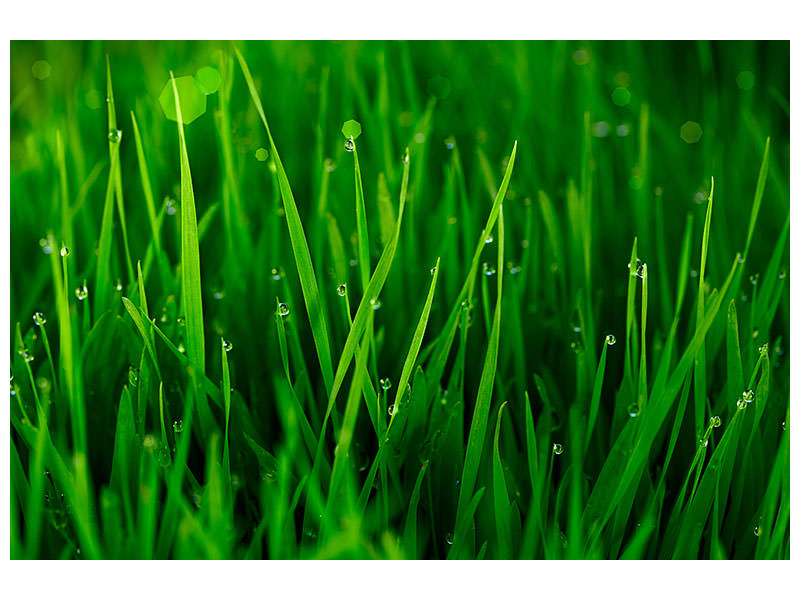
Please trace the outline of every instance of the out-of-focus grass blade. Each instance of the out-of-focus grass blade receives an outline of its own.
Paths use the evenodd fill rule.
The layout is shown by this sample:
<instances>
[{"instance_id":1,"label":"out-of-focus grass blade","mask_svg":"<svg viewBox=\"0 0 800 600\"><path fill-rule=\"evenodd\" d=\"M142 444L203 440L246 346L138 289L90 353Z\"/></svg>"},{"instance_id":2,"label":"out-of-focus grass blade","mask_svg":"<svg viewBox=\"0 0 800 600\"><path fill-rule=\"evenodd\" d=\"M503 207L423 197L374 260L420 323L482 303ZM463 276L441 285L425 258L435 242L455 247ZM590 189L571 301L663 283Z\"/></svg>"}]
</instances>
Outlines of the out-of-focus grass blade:
<instances>
[{"instance_id":1,"label":"out-of-focus grass blade","mask_svg":"<svg viewBox=\"0 0 800 600\"><path fill-rule=\"evenodd\" d=\"M748 257L753 235L765 188L769 165L770 138L767 137L763 156L759 172L758 178L748 229L743 259L746 261Z\"/></svg>"}]
</instances>

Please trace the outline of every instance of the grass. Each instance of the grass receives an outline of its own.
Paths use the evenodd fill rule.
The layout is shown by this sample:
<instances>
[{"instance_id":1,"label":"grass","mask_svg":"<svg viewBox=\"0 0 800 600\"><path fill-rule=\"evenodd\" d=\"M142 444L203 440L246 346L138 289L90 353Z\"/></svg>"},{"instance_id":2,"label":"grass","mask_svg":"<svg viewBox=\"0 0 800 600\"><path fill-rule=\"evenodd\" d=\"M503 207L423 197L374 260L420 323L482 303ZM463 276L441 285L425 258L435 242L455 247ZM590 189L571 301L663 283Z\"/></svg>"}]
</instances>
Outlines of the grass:
<instances>
[{"instance_id":1,"label":"grass","mask_svg":"<svg viewBox=\"0 0 800 600\"><path fill-rule=\"evenodd\" d=\"M10 525L11 558L67 558L784 559L789 558L788 42L13 42L11 48ZM176 80L206 67L205 76L196 97L182 96ZM179 120L168 120L158 99L171 96ZM45 59L53 70L30 67Z\"/></svg>"}]
</instances>

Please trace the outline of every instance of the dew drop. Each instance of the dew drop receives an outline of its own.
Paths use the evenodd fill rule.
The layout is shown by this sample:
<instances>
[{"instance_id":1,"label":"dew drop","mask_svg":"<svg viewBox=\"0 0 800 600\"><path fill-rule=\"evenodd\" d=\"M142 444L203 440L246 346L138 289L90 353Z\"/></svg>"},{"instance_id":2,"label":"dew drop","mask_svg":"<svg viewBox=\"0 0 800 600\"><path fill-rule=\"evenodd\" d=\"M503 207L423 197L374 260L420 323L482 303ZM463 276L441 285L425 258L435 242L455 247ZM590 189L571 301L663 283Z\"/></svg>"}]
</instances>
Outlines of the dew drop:
<instances>
[{"instance_id":1,"label":"dew drop","mask_svg":"<svg viewBox=\"0 0 800 600\"><path fill-rule=\"evenodd\" d=\"M179 316L178 316L176 320L177 324L181 327L185 327L186 323L186 319L185 316L181 315Z\"/></svg>"},{"instance_id":2,"label":"dew drop","mask_svg":"<svg viewBox=\"0 0 800 600\"><path fill-rule=\"evenodd\" d=\"M754 393L752 390L748 389L742 393L742 400L748 404L752 402L754 398Z\"/></svg>"},{"instance_id":3,"label":"dew drop","mask_svg":"<svg viewBox=\"0 0 800 600\"><path fill-rule=\"evenodd\" d=\"M46 323L46 319L45 315L41 312L36 312L33 316L33 321L36 325L40 327Z\"/></svg>"},{"instance_id":4,"label":"dew drop","mask_svg":"<svg viewBox=\"0 0 800 600\"><path fill-rule=\"evenodd\" d=\"M277 281L278 280L282 279L284 273L282 267L276 267L271 269L271 273L272 279Z\"/></svg>"},{"instance_id":5,"label":"dew drop","mask_svg":"<svg viewBox=\"0 0 800 600\"><path fill-rule=\"evenodd\" d=\"M76 298L80 301L85 300L88 296L88 289L85 283L77 288L76 287L75 294Z\"/></svg>"},{"instance_id":6,"label":"dew drop","mask_svg":"<svg viewBox=\"0 0 800 600\"><path fill-rule=\"evenodd\" d=\"M107 138L109 142L116 144L121 141L122 133L121 129L113 129L109 131Z\"/></svg>"},{"instance_id":7,"label":"dew drop","mask_svg":"<svg viewBox=\"0 0 800 600\"><path fill-rule=\"evenodd\" d=\"M447 150L453 150L455 147L455 140L453 137L449 137L444 140L444 143Z\"/></svg>"},{"instance_id":8,"label":"dew drop","mask_svg":"<svg viewBox=\"0 0 800 600\"><path fill-rule=\"evenodd\" d=\"M396 406L393 402L388 408L388 413L390 416L394 416L394 415L397 411Z\"/></svg>"},{"instance_id":9,"label":"dew drop","mask_svg":"<svg viewBox=\"0 0 800 600\"><path fill-rule=\"evenodd\" d=\"M785 268L781 268L781 269L778 276L779 279L785 279L787 273Z\"/></svg>"},{"instance_id":10,"label":"dew drop","mask_svg":"<svg viewBox=\"0 0 800 600\"><path fill-rule=\"evenodd\" d=\"M754 527L754 535L758 537L761 534L762 530L759 524Z\"/></svg>"},{"instance_id":11,"label":"dew drop","mask_svg":"<svg viewBox=\"0 0 800 600\"><path fill-rule=\"evenodd\" d=\"M66 246L62 246L60 250L60 253L61 257L65 257L69 256L70 252L70 249Z\"/></svg>"},{"instance_id":12,"label":"dew drop","mask_svg":"<svg viewBox=\"0 0 800 600\"><path fill-rule=\"evenodd\" d=\"M347 284L343 283L339 285L338 284L337 290L336 288L337 293L340 297L344 297L346 294L346 285Z\"/></svg>"},{"instance_id":13,"label":"dew drop","mask_svg":"<svg viewBox=\"0 0 800 600\"><path fill-rule=\"evenodd\" d=\"M710 424L715 428L719 428L721 425L721 418L716 415L711 418Z\"/></svg>"},{"instance_id":14,"label":"dew drop","mask_svg":"<svg viewBox=\"0 0 800 600\"><path fill-rule=\"evenodd\" d=\"M117 279L114 287L116 291L122 291L123 287L122 283L120 279Z\"/></svg>"},{"instance_id":15,"label":"dew drop","mask_svg":"<svg viewBox=\"0 0 800 600\"><path fill-rule=\"evenodd\" d=\"M389 389L390 389L392 384L390 379L388 378L381 378L379 381L381 388L385 391Z\"/></svg>"},{"instance_id":16,"label":"dew drop","mask_svg":"<svg viewBox=\"0 0 800 600\"><path fill-rule=\"evenodd\" d=\"M638 417L639 413L639 407L637 403L633 403L629 405L627 409L627 413L629 417L634 418Z\"/></svg>"},{"instance_id":17,"label":"dew drop","mask_svg":"<svg viewBox=\"0 0 800 600\"><path fill-rule=\"evenodd\" d=\"M370 300L370 304L373 310L376 311L380 309L383 303L379 300L381 299L374 298Z\"/></svg>"},{"instance_id":18,"label":"dew drop","mask_svg":"<svg viewBox=\"0 0 800 600\"><path fill-rule=\"evenodd\" d=\"M183 431L183 423L182 418L180 418L173 421L173 429L174 433L182 433Z\"/></svg>"},{"instance_id":19,"label":"dew drop","mask_svg":"<svg viewBox=\"0 0 800 600\"><path fill-rule=\"evenodd\" d=\"M494 239L494 238L492 234L490 234L486 236L485 240L485 244L489 244L493 243Z\"/></svg>"},{"instance_id":20,"label":"dew drop","mask_svg":"<svg viewBox=\"0 0 800 600\"><path fill-rule=\"evenodd\" d=\"M325 171L329 173L334 171L336 166L333 160L333 159L329 158L329 157L325 159L324 164Z\"/></svg>"},{"instance_id":21,"label":"dew drop","mask_svg":"<svg viewBox=\"0 0 800 600\"><path fill-rule=\"evenodd\" d=\"M450 532L446 534L445 541L448 545L452 545L454 542L454 536L453 532Z\"/></svg>"},{"instance_id":22,"label":"dew drop","mask_svg":"<svg viewBox=\"0 0 800 600\"><path fill-rule=\"evenodd\" d=\"M768 343L766 343L759 347L759 351L760 355L765 356L768 354Z\"/></svg>"},{"instance_id":23,"label":"dew drop","mask_svg":"<svg viewBox=\"0 0 800 600\"><path fill-rule=\"evenodd\" d=\"M605 341L608 346L612 346L616 344L616 339L614 335L612 334L608 334Z\"/></svg>"},{"instance_id":24,"label":"dew drop","mask_svg":"<svg viewBox=\"0 0 800 600\"><path fill-rule=\"evenodd\" d=\"M185 354L185 348L182 343L179 343L178 347L177 348L180 353Z\"/></svg>"},{"instance_id":25,"label":"dew drop","mask_svg":"<svg viewBox=\"0 0 800 600\"><path fill-rule=\"evenodd\" d=\"M555 455L560 455L562 454L564 450L562 444L558 443L554 443L552 447L552 453Z\"/></svg>"},{"instance_id":26,"label":"dew drop","mask_svg":"<svg viewBox=\"0 0 800 600\"><path fill-rule=\"evenodd\" d=\"M137 386L139 382L139 373L138 369L130 365L128 375L128 382L132 388Z\"/></svg>"},{"instance_id":27,"label":"dew drop","mask_svg":"<svg viewBox=\"0 0 800 600\"><path fill-rule=\"evenodd\" d=\"M284 317L288 316L290 312L290 310L287 304L282 302L278 304L278 312L279 316Z\"/></svg>"},{"instance_id":28,"label":"dew drop","mask_svg":"<svg viewBox=\"0 0 800 600\"><path fill-rule=\"evenodd\" d=\"M175 203L171 200L172 199L167 198L165 204L165 209L167 214L170 215L175 215L177 211Z\"/></svg>"},{"instance_id":29,"label":"dew drop","mask_svg":"<svg viewBox=\"0 0 800 600\"><path fill-rule=\"evenodd\" d=\"M757 284L759 278L759 274L754 274L749 277L750 284L754 286Z\"/></svg>"},{"instance_id":30,"label":"dew drop","mask_svg":"<svg viewBox=\"0 0 800 600\"><path fill-rule=\"evenodd\" d=\"M740 410L746 409L747 403L744 399L740 399L737 403L737 408Z\"/></svg>"},{"instance_id":31,"label":"dew drop","mask_svg":"<svg viewBox=\"0 0 800 600\"><path fill-rule=\"evenodd\" d=\"M483 263L483 274L488 277L496 274L496 269L493 264L487 263Z\"/></svg>"},{"instance_id":32,"label":"dew drop","mask_svg":"<svg viewBox=\"0 0 800 600\"><path fill-rule=\"evenodd\" d=\"M707 438L703 438L699 440L699 447L704 448L708 446L708 440Z\"/></svg>"},{"instance_id":33,"label":"dew drop","mask_svg":"<svg viewBox=\"0 0 800 600\"><path fill-rule=\"evenodd\" d=\"M349 152L353 152L355 148L355 143L351 136L351 138L346 140L345 139L344 146L345 150Z\"/></svg>"},{"instance_id":34,"label":"dew drop","mask_svg":"<svg viewBox=\"0 0 800 600\"><path fill-rule=\"evenodd\" d=\"M51 254L53 251L53 247L54 243L52 239L48 236L39 240L40 247L42 248L43 253L47 254Z\"/></svg>"},{"instance_id":35,"label":"dew drop","mask_svg":"<svg viewBox=\"0 0 800 600\"><path fill-rule=\"evenodd\" d=\"M229 352L233 349L233 345L230 341L223 338L222 341L222 347L225 352Z\"/></svg>"}]
</instances>

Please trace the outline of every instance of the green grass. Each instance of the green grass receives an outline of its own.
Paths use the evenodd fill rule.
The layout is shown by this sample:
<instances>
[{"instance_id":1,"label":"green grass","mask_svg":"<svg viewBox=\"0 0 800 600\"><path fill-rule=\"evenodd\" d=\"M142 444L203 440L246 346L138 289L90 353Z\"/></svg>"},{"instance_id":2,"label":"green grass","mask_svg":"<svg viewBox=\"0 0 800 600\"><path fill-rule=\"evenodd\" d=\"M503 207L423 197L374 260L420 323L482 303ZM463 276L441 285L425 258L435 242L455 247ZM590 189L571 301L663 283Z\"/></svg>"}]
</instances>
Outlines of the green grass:
<instances>
[{"instance_id":1,"label":"green grass","mask_svg":"<svg viewBox=\"0 0 800 600\"><path fill-rule=\"evenodd\" d=\"M427 558L789 559L789 187L788 42L15 42L11 43L10 540L11 558ZM184 98L173 81L207 66L220 73L219 88ZM703 129L698 142L681 139L682 126L691 120ZM179 122L167 120L158 97L174 97ZM205 99L206 111L188 124L180 119ZM52 64L48 78L34 78L36 60Z\"/></svg>"}]
</instances>

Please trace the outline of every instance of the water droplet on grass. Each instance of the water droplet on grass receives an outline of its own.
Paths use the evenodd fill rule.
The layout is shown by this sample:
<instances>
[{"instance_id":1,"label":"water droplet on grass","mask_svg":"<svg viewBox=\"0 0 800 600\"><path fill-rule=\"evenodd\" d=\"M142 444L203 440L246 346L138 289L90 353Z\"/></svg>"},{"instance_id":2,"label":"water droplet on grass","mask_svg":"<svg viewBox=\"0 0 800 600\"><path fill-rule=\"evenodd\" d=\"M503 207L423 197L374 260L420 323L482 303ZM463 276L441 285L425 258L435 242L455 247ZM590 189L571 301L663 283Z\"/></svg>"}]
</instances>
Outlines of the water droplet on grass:
<instances>
[{"instance_id":1,"label":"water droplet on grass","mask_svg":"<svg viewBox=\"0 0 800 600\"><path fill-rule=\"evenodd\" d=\"M552 453L555 455L560 455L563 453L564 449L562 444L558 443L554 443L552 447Z\"/></svg>"},{"instance_id":2,"label":"water droplet on grass","mask_svg":"<svg viewBox=\"0 0 800 600\"><path fill-rule=\"evenodd\" d=\"M749 404L750 403L754 400L754 393L752 390L748 389L742 393L742 400Z\"/></svg>"},{"instance_id":3,"label":"water droplet on grass","mask_svg":"<svg viewBox=\"0 0 800 600\"><path fill-rule=\"evenodd\" d=\"M490 263L483 263L483 274L488 277L496 274L496 269L493 264L492 266Z\"/></svg>"},{"instance_id":4,"label":"water droplet on grass","mask_svg":"<svg viewBox=\"0 0 800 600\"><path fill-rule=\"evenodd\" d=\"M391 380L388 378L381 378L379 381L381 388L385 391L391 388Z\"/></svg>"},{"instance_id":5,"label":"water droplet on grass","mask_svg":"<svg viewBox=\"0 0 800 600\"><path fill-rule=\"evenodd\" d=\"M612 346L616 343L616 339L614 335L612 334L608 334L605 341L608 346Z\"/></svg>"},{"instance_id":6,"label":"water droplet on grass","mask_svg":"<svg viewBox=\"0 0 800 600\"><path fill-rule=\"evenodd\" d=\"M349 152L353 152L355 148L355 142L351 139L347 139L344 144L344 146L345 150Z\"/></svg>"},{"instance_id":7,"label":"water droplet on grass","mask_svg":"<svg viewBox=\"0 0 800 600\"><path fill-rule=\"evenodd\" d=\"M66 246L62 245L60 252L61 257L65 257L69 256L70 252L70 249Z\"/></svg>"},{"instance_id":8,"label":"water droplet on grass","mask_svg":"<svg viewBox=\"0 0 800 600\"><path fill-rule=\"evenodd\" d=\"M639 413L639 407L637 403L633 403L628 406L627 411L629 417L634 418L638 417Z\"/></svg>"},{"instance_id":9,"label":"water droplet on grass","mask_svg":"<svg viewBox=\"0 0 800 600\"><path fill-rule=\"evenodd\" d=\"M80 301L85 300L88 296L88 289L85 283L77 288L76 287L75 294L76 298Z\"/></svg>"},{"instance_id":10,"label":"water droplet on grass","mask_svg":"<svg viewBox=\"0 0 800 600\"><path fill-rule=\"evenodd\" d=\"M108 141L115 144L120 143L122 135L122 131L119 129L113 129L108 132Z\"/></svg>"},{"instance_id":11,"label":"water droplet on grass","mask_svg":"<svg viewBox=\"0 0 800 600\"><path fill-rule=\"evenodd\" d=\"M287 304L281 302L278 306L278 312L279 316L284 317L288 316L290 312L290 310Z\"/></svg>"},{"instance_id":12,"label":"water droplet on grass","mask_svg":"<svg viewBox=\"0 0 800 600\"><path fill-rule=\"evenodd\" d=\"M276 267L271 269L271 275L272 279L277 281L278 280L282 279L284 274L282 267Z\"/></svg>"},{"instance_id":13,"label":"water droplet on grass","mask_svg":"<svg viewBox=\"0 0 800 600\"><path fill-rule=\"evenodd\" d=\"M229 352L233 349L233 345L230 341L223 338L222 341L222 347L225 352Z\"/></svg>"},{"instance_id":14,"label":"water droplet on grass","mask_svg":"<svg viewBox=\"0 0 800 600\"><path fill-rule=\"evenodd\" d=\"M380 299L374 298L370 300L370 304L373 310L376 311L380 309L382 305L382 303Z\"/></svg>"},{"instance_id":15,"label":"water droplet on grass","mask_svg":"<svg viewBox=\"0 0 800 600\"><path fill-rule=\"evenodd\" d=\"M454 542L454 536L453 532L448 532L445 537L445 541L448 545L452 545Z\"/></svg>"},{"instance_id":16,"label":"water droplet on grass","mask_svg":"<svg viewBox=\"0 0 800 600\"><path fill-rule=\"evenodd\" d=\"M181 419L177 419L173 421L173 429L174 433L182 433L183 431L183 424L182 417Z\"/></svg>"},{"instance_id":17,"label":"water droplet on grass","mask_svg":"<svg viewBox=\"0 0 800 600\"><path fill-rule=\"evenodd\" d=\"M129 383L132 388L137 386L139 382L139 373L138 369L133 366L129 366L128 379Z\"/></svg>"},{"instance_id":18,"label":"water droplet on grass","mask_svg":"<svg viewBox=\"0 0 800 600\"><path fill-rule=\"evenodd\" d=\"M36 312L33 316L33 321L36 325L40 327L46 323L46 319L45 315L41 312Z\"/></svg>"},{"instance_id":19,"label":"water droplet on grass","mask_svg":"<svg viewBox=\"0 0 800 600\"><path fill-rule=\"evenodd\" d=\"M719 428L721 425L721 419L720 417L715 415L711 419L710 424L715 428Z\"/></svg>"},{"instance_id":20,"label":"water droplet on grass","mask_svg":"<svg viewBox=\"0 0 800 600\"><path fill-rule=\"evenodd\" d=\"M343 298L346 294L346 284L342 283L342 284L338 285L336 290L338 295Z\"/></svg>"},{"instance_id":21,"label":"water droplet on grass","mask_svg":"<svg viewBox=\"0 0 800 600\"><path fill-rule=\"evenodd\" d=\"M600 121L593 124L592 129L592 133L595 137L602 138L606 137L608 134L610 129L608 123L604 121Z\"/></svg>"}]
</instances>

